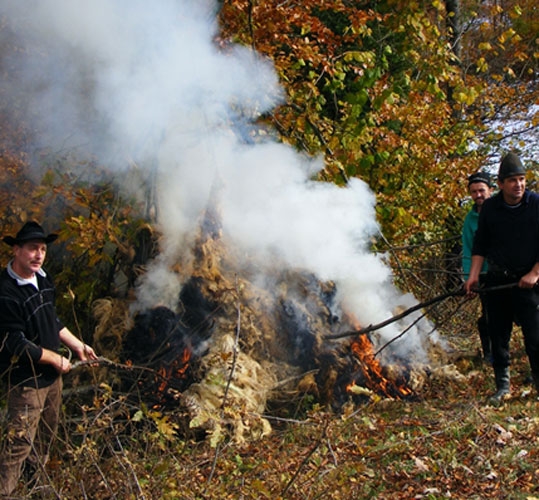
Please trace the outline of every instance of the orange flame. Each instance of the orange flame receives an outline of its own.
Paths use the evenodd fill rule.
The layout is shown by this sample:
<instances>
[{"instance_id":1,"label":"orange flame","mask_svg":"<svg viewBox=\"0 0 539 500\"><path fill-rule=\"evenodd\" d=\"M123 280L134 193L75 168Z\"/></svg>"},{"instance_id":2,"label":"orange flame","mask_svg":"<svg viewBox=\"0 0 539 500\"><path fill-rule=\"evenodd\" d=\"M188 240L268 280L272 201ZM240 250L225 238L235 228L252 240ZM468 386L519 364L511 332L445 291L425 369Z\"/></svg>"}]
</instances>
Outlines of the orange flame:
<instances>
[{"instance_id":1,"label":"orange flame","mask_svg":"<svg viewBox=\"0 0 539 500\"><path fill-rule=\"evenodd\" d=\"M191 356L191 352L189 348L186 347L183 352L183 354L180 360L180 366L181 367L176 370L176 376L183 378L185 375L185 373L189 366L189 361Z\"/></svg>"},{"instance_id":2,"label":"orange flame","mask_svg":"<svg viewBox=\"0 0 539 500\"><path fill-rule=\"evenodd\" d=\"M168 383L170 376L169 370L168 370L164 367L160 367L158 370L158 374L160 375L161 381L160 386L159 384L158 391L159 393L164 392Z\"/></svg>"},{"instance_id":3,"label":"orange flame","mask_svg":"<svg viewBox=\"0 0 539 500\"><path fill-rule=\"evenodd\" d=\"M386 378L382 365L376 357L373 349L373 345L367 335L363 334L351 343L351 348L352 352L359 361L359 366L363 380L361 385L364 385L369 389L387 396L392 396L405 397L411 395L412 391L407 386L398 385L394 382ZM352 393L357 381L353 380L346 387L347 392Z\"/></svg>"},{"instance_id":4,"label":"orange flame","mask_svg":"<svg viewBox=\"0 0 539 500\"><path fill-rule=\"evenodd\" d=\"M167 388L172 377L179 378L185 378L187 369L189 368L189 361L191 357L191 351L187 346L183 351L182 355L178 358L168 367L161 367L157 370L161 380L158 389L158 393L163 393Z\"/></svg>"}]
</instances>

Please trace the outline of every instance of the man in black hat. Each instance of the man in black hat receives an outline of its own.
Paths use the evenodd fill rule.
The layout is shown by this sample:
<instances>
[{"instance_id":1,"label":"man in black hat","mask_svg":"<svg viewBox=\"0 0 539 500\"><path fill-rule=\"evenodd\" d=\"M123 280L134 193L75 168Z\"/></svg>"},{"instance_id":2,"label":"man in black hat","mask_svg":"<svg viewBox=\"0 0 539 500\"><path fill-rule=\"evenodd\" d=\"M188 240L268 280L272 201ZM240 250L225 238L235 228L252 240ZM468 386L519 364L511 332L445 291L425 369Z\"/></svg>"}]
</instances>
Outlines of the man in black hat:
<instances>
[{"instance_id":1,"label":"man in black hat","mask_svg":"<svg viewBox=\"0 0 539 500\"><path fill-rule=\"evenodd\" d=\"M46 463L51 443L57 428L61 400L62 382L61 374L69 372L72 366L70 360L59 353L60 342L64 344L82 360L96 360L97 356L92 348L73 335L62 323L57 316L55 306L55 288L50 278L42 267L46 255L47 245L57 238L56 234L46 235L41 226L35 222L27 222L15 237L7 236L2 240L13 248L13 258L0 275L0 375L8 385L7 401L8 419L7 432L0 451L0 495L10 495L17 485L23 467L32 474Z\"/></svg>"},{"instance_id":2,"label":"man in black hat","mask_svg":"<svg viewBox=\"0 0 539 500\"><path fill-rule=\"evenodd\" d=\"M464 279L468 280L471 264L472 250L473 242L478 223L479 215L484 202L492 195L491 176L486 172L478 172L468 176L468 190L474 204L470 211L467 214L464 221L462 231L462 267ZM480 294L481 306L481 314L477 322L482 351L483 359L489 362L493 361L492 360L491 342L487 328L486 302L486 294ZM480 279L483 280L487 269L487 264L485 261L481 269Z\"/></svg>"},{"instance_id":3,"label":"man in black hat","mask_svg":"<svg viewBox=\"0 0 539 500\"><path fill-rule=\"evenodd\" d=\"M510 356L509 347L514 319L521 326L532 375L537 390L539 391L539 289L536 285L539 279L539 195L526 189L526 172L518 156L509 152L501 162L498 174L499 193L484 202L479 219L472 252L472 263L469 277L465 284L465 291L471 295L477 289L481 267L486 258L489 265L485 281L487 288L494 287L498 289L489 292L487 300L488 329L492 344L493 364L497 391L490 399L497 404L510 394Z\"/></svg>"}]
</instances>

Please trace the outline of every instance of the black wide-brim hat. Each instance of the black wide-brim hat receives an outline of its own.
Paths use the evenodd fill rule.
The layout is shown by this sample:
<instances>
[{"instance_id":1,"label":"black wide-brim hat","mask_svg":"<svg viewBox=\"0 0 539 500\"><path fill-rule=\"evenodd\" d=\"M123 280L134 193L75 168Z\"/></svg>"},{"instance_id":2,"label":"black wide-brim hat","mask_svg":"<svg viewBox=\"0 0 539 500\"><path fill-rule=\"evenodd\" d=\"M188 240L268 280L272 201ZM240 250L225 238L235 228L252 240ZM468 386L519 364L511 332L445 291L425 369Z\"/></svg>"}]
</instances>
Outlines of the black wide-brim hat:
<instances>
[{"instance_id":1,"label":"black wide-brim hat","mask_svg":"<svg viewBox=\"0 0 539 500\"><path fill-rule=\"evenodd\" d=\"M25 223L15 237L9 236L2 237L4 242L11 246L19 245L32 240L40 240L48 244L54 241L58 238L58 234L52 234L46 235L42 227L36 222L30 221Z\"/></svg>"}]
</instances>

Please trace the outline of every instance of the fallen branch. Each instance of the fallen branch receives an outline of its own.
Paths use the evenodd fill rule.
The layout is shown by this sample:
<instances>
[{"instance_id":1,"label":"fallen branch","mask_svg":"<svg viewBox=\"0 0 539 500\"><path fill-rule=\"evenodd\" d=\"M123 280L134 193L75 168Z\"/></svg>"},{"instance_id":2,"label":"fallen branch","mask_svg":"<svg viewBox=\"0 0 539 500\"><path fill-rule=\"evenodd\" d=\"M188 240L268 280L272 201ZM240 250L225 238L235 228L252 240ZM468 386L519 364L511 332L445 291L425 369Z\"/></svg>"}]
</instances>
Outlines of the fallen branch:
<instances>
[{"instance_id":1,"label":"fallen branch","mask_svg":"<svg viewBox=\"0 0 539 500\"><path fill-rule=\"evenodd\" d=\"M94 360L79 360L72 363L71 370L76 369L83 366L89 366L87 365L93 366L102 365L115 366L119 364L107 358L101 356ZM132 368L127 365L119 365L125 368Z\"/></svg>"}]
</instances>

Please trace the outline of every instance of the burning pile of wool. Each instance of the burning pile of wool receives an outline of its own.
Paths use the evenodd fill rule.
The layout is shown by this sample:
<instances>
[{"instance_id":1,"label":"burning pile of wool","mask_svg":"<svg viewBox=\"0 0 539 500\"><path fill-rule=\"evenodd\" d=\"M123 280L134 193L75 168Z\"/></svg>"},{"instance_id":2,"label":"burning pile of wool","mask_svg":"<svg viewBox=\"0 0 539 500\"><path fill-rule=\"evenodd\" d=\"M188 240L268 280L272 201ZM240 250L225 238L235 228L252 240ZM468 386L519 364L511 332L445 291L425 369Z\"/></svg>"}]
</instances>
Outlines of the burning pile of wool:
<instances>
[{"instance_id":1,"label":"burning pile of wool","mask_svg":"<svg viewBox=\"0 0 539 500\"><path fill-rule=\"evenodd\" d=\"M263 416L268 401L285 388L284 380L299 381L304 371L315 365L316 347L325 321L329 320L329 311L322 304L318 304L320 314L314 315L300 310L300 305L287 298L286 284L297 286L292 280L276 279L274 291L268 292L237 274L240 268L230 254L226 252L221 240L208 237L197 245L198 258L192 271L191 284L195 283L203 299L214 306L205 309L212 310L212 331L208 341L208 351L200 359L198 366L200 380L190 385L182 395L180 401L190 414L190 426L207 430L213 442L217 442L225 431L231 432L237 442L261 437L272 431L269 423ZM183 312L189 316L189 309ZM189 305L182 301L184 307Z\"/></svg>"},{"instance_id":2,"label":"burning pile of wool","mask_svg":"<svg viewBox=\"0 0 539 500\"><path fill-rule=\"evenodd\" d=\"M96 345L108 349L122 335L121 351L114 349L122 361L137 365L146 364L159 371L161 378L150 390L154 396L156 391L172 398L173 404L187 411L191 427L205 430L214 444L228 433L238 442L262 437L272 430L264 414L269 403L298 402L306 392L323 404L338 409L346 403L367 401L375 394L384 397L406 397L422 386L431 367L395 363L385 366L374 356L373 346L368 337L329 341L324 337L357 330L354 320L333 303L336 289L333 283L321 283L313 274L285 269L276 270L273 277L265 276L264 287L257 286L258 274L254 263L250 269L248 255L237 255L224 244L218 232L202 233L195 246L194 258L186 269L178 268L186 278L175 312L162 306L137 314L132 321L127 319L128 306L101 300L95 309L99 321L95 339Z\"/></svg>"}]
</instances>

